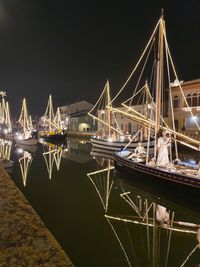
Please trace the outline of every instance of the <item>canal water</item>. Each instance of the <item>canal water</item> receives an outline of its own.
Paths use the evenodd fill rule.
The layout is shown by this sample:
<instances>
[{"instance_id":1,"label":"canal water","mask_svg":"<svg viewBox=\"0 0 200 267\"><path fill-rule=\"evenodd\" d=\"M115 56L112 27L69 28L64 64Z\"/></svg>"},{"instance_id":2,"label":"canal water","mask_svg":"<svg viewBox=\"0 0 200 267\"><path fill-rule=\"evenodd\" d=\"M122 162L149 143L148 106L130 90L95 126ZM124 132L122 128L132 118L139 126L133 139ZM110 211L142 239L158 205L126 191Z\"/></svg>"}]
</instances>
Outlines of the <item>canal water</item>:
<instances>
[{"instance_id":1,"label":"canal water","mask_svg":"<svg viewBox=\"0 0 200 267\"><path fill-rule=\"evenodd\" d=\"M197 233L200 222L200 199L197 193L190 189L184 190L180 187L156 182L145 184L137 177L132 177L114 170L112 161L96 154L91 155L91 145L88 141L76 139L68 139L64 146L59 146L44 144L39 144L30 151L25 147L16 147L13 143L10 158L14 160L14 165L10 173L13 180L23 193L51 232L66 252L76 267L127 267L131 266L144 267L165 267L194 266L200 262L200 252L197 240ZM192 157L186 152L183 156L189 161L198 160L194 156Z\"/></svg>"}]
</instances>

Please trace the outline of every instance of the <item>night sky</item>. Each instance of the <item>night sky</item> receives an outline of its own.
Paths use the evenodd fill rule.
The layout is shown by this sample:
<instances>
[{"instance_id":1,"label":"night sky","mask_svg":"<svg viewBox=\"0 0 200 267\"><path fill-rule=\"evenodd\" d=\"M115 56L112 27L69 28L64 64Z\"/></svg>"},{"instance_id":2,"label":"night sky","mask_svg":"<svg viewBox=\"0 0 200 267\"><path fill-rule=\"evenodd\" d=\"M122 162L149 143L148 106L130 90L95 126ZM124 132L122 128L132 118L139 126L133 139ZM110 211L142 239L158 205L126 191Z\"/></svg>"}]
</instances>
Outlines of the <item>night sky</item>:
<instances>
[{"instance_id":1,"label":"night sky","mask_svg":"<svg viewBox=\"0 0 200 267\"><path fill-rule=\"evenodd\" d=\"M29 111L34 115L42 115L45 111L49 93L53 95L54 105L65 105L75 101L84 99L92 103L96 101L107 79L110 80L113 96L119 90L136 63L160 15L161 10L163 6L169 43L177 71L180 79L187 80L200 78L200 2L192 0L188 1L180 0L157 1L151 0L143 1L125 0L121 1L87 0L45 0L0 0L0 89L7 91L7 98L10 104L13 117L18 117L23 96L27 98Z\"/></svg>"}]
</instances>

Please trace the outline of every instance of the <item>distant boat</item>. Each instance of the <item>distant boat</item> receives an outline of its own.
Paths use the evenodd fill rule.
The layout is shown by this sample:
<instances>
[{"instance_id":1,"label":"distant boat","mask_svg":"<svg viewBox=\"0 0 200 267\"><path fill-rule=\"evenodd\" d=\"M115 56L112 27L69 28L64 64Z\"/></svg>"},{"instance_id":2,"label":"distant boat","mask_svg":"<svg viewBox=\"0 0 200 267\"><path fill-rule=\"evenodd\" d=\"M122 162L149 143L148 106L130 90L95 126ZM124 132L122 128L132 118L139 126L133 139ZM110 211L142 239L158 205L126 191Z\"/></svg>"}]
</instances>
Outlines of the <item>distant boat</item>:
<instances>
[{"instance_id":1,"label":"distant boat","mask_svg":"<svg viewBox=\"0 0 200 267\"><path fill-rule=\"evenodd\" d=\"M53 105L52 101L52 97L50 94L49 98L45 114L41 117L42 125L42 130L41 130L38 132L39 136L39 138L46 139L44 140L51 143L58 142L64 142L67 135L67 132L62 123L60 112L60 108L58 106L56 114L54 115Z\"/></svg>"},{"instance_id":2,"label":"distant boat","mask_svg":"<svg viewBox=\"0 0 200 267\"><path fill-rule=\"evenodd\" d=\"M108 80L105 86L100 97L94 106L88 113L93 119L98 121L98 131L95 136L91 136L92 149L100 149L108 152L112 154L117 151L119 151L127 147L127 145L130 149L134 149L137 147L138 141L140 139L144 147L148 147L147 146L149 141L142 137L141 128L133 137L130 133L124 134L119 127L116 117L116 112L113 112L113 109L111 105L110 88ZM152 138L149 142L150 142L150 147L154 145L154 141ZM97 108L96 114L93 115L95 108ZM112 124L116 124L118 126L115 128ZM111 122L112 119L112 123Z\"/></svg>"},{"instance_id":3,"label":"distant boat","mask_svg":"<svg viewBox=\"0 0 200 267\"><path fill-rule=\"evenodd\" d=\"M5 101L6 92L2 91L0 91L0 96L2 97L0 103L0 135L5 138L8 139L13 139L14 135L12 131L12 127L10 115L10 110L8 101Z\"/></svg>"},{"instance_id":4,"label":"distant boat","mask_svg":"<svg viewBox=\"0 0 200 267\"><path fill-rule=\"evenodd\" d=\"M33 128L31 116L28 115L27 105L26 103L26 99L24 98L23 100L21 113L19 118L18 122L20 126L20 131L16 133L15 138L16 143L24 145L36 145L37 143L37 139L33 137L33 134L34 128Z\"/></svg>"}]
</instances>

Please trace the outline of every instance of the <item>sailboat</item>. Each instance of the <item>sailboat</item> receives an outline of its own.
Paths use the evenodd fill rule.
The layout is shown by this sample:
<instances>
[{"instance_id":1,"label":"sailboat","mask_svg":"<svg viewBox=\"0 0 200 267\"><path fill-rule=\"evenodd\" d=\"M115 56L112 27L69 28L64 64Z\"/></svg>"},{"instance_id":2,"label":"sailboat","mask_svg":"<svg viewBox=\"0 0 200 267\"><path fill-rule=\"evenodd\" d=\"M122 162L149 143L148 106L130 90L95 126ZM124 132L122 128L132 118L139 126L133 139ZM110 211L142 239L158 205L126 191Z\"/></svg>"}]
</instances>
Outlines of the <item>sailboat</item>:
<instances>
[{"instance_id":1,"label":"sailboat","mask_svg":"<svg viewBox=\"0 0 200 267\"><path fill-rule=\"evenodd\" d=\"M124 258L123 266L181 266L186 266L191 260L198 249L199 245L197 241L199 228L199 213L190 209L185 209L182 205L180 206L170 200L170 196L166 199L162 197L140 189L131 183L120 179L114 170L113 164L110 160L102 159L103 164L98 164L98 170L91 172L87 174L99 198L105 213L104 215L107 222L122 251ZM180 246L176 243L181 237L182 245ZM173 252L174 247L176 247L176 258Z\"/></svg>"},{"instance_id":2,"label":"sailboat","mask_svg":"<svg viewBox=\"0 0 200 267\"><path fill-rule=\"evenodd\" d=\"M141 139L142 135L142 129L140 128L133 134L129 131L123 132L119 125L120 119L117 117L116 110L113 109L111 104L110 89L109 81L107 81L101 95L98 100L94 106L88 113L93 119L98 121L98 131L95 136L91 136L92 150L93 153L99 152L103 152L108 154L112 156L114 152L119 151L123 149L128 146L130 150L131 149L136 149L137 145L139 139L146 148L148 143L146 139ZM149 145L152 146L154 145L154 141L155 140L151 139ZM131 120L127 119L127 124L130 124ZM144 107L140 106L140 109Z\"/></svg>"},{"instance_id":3,"label":"sailboat","mask_svg":"<svg viewBox=\"0 0 200 267\"><path fill-rule=\"evenodd\" d=\"M34 129L33 127L32 120L31 116L28 115L28 111L25 97L23 100L21 112L18 122L20 126L20 131L16 133L15 140L17 144L28 145L36 145L37 143L37 139L33 137L33 133Z\"/></svg>"},{"instance_id":4,"label":"sailboat","mask_svg":"<svg viewBox=\"0 0 200 267\"><path fill-rule=\"evenodd\" d=\"M46 110L44 116L41 118L42 122L42 126L43 130L41 131L39 131L39 137L50 143L55 142L64 142L67 135L67 132L62 123L60 111L60 108L58 107L55 115L54 113L52 100L52 96L50 94Z\"/></svg>"},{"instance_id":5,"label":"sailboat","mask_svg":"<svg viewBox=\"0 0 200 267\"><path fill-rule=\"evenodd\" d=\"M123 102L122 105L127 108L126 115L144 126L147 130L148 136L153 135L155 139L154 153L150 153L149 148L145 151L145 155L140 156L140 153L134 153L127 157L127 152L118 153L114 156L114 160L116 169L139 175L148 179L151 177L156 181L161 180L193 187L200 188L200 175L199 164L191 165L186 162L182 162L179 157L178 144L189 147L191 149L198 151L200 150L200 142L176 131L174 122L173 101L171 91L172 84L172 79L175 80L181 93L186 106L188 106L182 87L177 75L168 45L164 17L162 13L147 45L134 69L122 89L113 100L120 94L127 84L138 70L140 64L140 70L139 77L136 88L131 97ZM149 110L147 116L140 114L130 106L136 96L138 97L139 93L142 92L142 88L147 88L148 94L148 104ZM172 125L169 125L165 116L163 104L166 96L168 97L167 102L171 111L171 117ZM147 75L150 70L150 77L148 81L146 79ZM194 120L199 130L199 124ZM175 147L172 150L172 141ZM151 67L146 63L152 63ZM145 75L145 81L141 78ZM192 116L194 117L192 111L190 111ZM169 94L165 93L168 89ZM118 113L121 111L117 109Z\"/></svg>"},{"instance_id":6,"label":"sailboat","mask_svg":"<svg viewBox=\"0 0 200 267\"><path fill-rule=\"evenodd\" d=\"M0 104L0 132L2 136L8 139L12 139L13 137L12 131L12 127L10 115L10 110L8 101L5 101L6 92L2 91L0 91L0 94L2 98Z\"/></svg>"}]
</instances>

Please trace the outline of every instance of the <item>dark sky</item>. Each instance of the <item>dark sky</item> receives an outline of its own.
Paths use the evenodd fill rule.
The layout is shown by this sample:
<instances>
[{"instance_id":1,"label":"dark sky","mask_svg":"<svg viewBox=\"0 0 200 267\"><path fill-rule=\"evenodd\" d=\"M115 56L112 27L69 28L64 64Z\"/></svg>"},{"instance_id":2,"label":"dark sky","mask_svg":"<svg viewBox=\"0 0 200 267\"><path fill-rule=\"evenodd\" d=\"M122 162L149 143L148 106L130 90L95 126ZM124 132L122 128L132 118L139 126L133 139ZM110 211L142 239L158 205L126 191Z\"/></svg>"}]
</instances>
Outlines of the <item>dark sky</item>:
<instances>
[{"instance_id":1,"label":"dark sky","mask_svg":"<svg viewBox=\"0 0 200 267\"><path fill-rule=\"evenodd\" d=\"M62 105L84 99L94 104L102 89L107 78L109 78L114 96L125 80L134 66L160 15L160 9L164 8L165 17L169 43L179 77L184 80L200 78L200 1L177 0L159 1L149 0L145 1L127 0L120 1L88 0L0 0L0 89L7 91L7 98L10 103L14 118L19 115L22 98L26 96L30 112L40 115L44 113L49 93L53 95L54 105Z\"/></svg>"}]
</instances>

